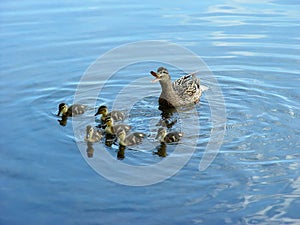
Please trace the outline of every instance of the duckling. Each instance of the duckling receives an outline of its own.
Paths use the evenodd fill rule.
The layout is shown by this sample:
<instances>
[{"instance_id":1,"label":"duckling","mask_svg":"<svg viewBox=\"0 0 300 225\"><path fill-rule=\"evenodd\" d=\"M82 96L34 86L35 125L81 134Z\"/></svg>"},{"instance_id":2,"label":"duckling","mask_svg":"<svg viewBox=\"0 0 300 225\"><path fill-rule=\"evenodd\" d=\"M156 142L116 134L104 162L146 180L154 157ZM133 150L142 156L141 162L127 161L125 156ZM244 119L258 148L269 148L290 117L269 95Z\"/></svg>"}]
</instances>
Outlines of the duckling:
<instances>
[{"instance_id":1,"label":"duckling","mask_svg":"<svg viewBox=\"0 0 300 225\"><path fill-rule=\"evenodd\" d=\"M123 130L121 130L117 132L117 136L119 140L119 144L122 146L130 146L140 144L145 136L145 134L140 132L136 132L126 135L126 132Z\"/></svg>"},{"instance_id":2,"label":"duckling","mask_svg":"<svg viewBox=\"0 0 300 225\"><path fill-rule=\"evenodd\" d=\"M101 121L104 122L107 117L112 117L110 118L114 121L123 121L125 118L125 114L123 112L119 111L113 111L109 112L107 107L104 105L103 105L99 107L96 114L94 115L96 116L100 114L102 115L101 117Z\"/></svg>"},{"instance_id":3,"label":"duckling","mask_svg":"<svg viewBox=\"0 0 300 225\"><path fill-rule=\"evenodd\" d=\"M103 134L102 131L98 130L97 130L93 127L90 125L89 124L86 128L86 135L85 140L90 143L92 143L99 142L101 139Z\"/></svg>"},{"instance_id":4,"label":"duckling","mask_svg":"<svg viewBox=\"0 0 300 225\"><path fill-rule=\"evenodd\" d=\"M86 108L86 106L78 104L71 105L70 107L66 106L68 105L64 103L60 103L58 108L59 110L57 116L60 116L61 113L63 117L70 117L82 114L85 112Z\"/></svg>"},{"instance_id":5,"label":"duckling","mask_svg":"<svg viewBox=\"0 0 300 225\"><path fill-rule=\"evenodd\" d=\"M157 134L156 139L159 139L160 141L161 142L172 143L180 141L181 137L182 139L183 133L179 132L173 132L167 133L166 129L163 127L161 128L159 128Z\"/></svg>"},{"instance_id":6,"label":"duckling","mask_svg":"<svg viewBox=\"0 0 300 225\"><path fill-rule=\"evenodd\" d=\"M106 124L105 131L106 133L111 135L115 135L118 132L122 130L123 130L127 133L132 127L128 125L122 124L120 124L114 125L112 119L109 117L108 116L105 120L105 126Z\"/></svg>"}]
</instances>

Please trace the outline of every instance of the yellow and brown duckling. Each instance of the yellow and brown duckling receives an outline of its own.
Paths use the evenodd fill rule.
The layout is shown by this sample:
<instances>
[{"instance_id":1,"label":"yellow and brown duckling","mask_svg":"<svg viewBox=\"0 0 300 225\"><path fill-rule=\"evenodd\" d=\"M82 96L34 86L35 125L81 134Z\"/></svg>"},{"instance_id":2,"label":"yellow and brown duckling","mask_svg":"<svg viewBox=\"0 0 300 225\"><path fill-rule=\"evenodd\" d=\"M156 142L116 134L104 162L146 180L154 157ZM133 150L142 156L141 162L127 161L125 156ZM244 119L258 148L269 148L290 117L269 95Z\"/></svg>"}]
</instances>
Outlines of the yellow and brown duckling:
<instances>
[{"instance_id":1,"label":"yellow and brown duckling","mask_svg":"<svg viewBox=\"0 0 300 225\"><path fill-rule=\"evenodd\" d=\"M207 87L200 85L200 79L196 77L196 73L192 73L184 76L180 78L173 82L172 83L171 77L167 69L163 67L159 67L156 72L152 71L149 73L156 78L152 82L159 81L162 89L159 99L159 105L165 107L174 107L190 105L195 104L199 102L203 91L207 89Z\"/></svg>"},{"instance_id":2,"label":"yellow and brown duckling","mask_svg":"<svg viewBox=\"0 0 300 225\"><path fill-rule=\"evenodd\" d=\"M167 132L166 128L162 127L163 128L159 128L157 134L156 139L157 139L161 142L170 143L174 143L180 141L183 135L183 133L181 132L173 132L167 133Z\"/></svg>"},{"instance_id":3,"label":"yellow and brown duckling","mask_svg":"<svg viewBox=\"0 0 300 225\"><path fill-rule=\"evenodd\" d=\"M79 104L75 104L68 107L66 103L60 103L58 108L58 112L57 116L63 115L61 116L66 117L70 117L82 114L85 112L86 108L86 106Z\"/></svg>"},{"instance_id":4,"label":"yellow and brown duckling","mask_svg":"<svg viewBox=\"0 0 300 225\"><path fill-rule=\"evenodd\" d=\"M90 126L92 125L88 125L86 128L86 134L85 141L90 142L88 143L93 143L98 142L102 139L103 133L101 130L95 129L97 128Z\"/></svg>"},{"instance_id":5,"label":"yellow and brown duckling","mask_svg":"<svg viewBox=\"0 0 300 225\"><path fill-rule=\"evenodd\" d=\"M126 136L126 132L123 130L121 130L116 133L118 134L116 134L119 141L119 144L122 146L131 146L136 145L141 143L143 139L146 135L144 133L138 132L131 133L127 135Z\"/></svg>"},{"instance_id":6,"label":"yellow and brown duckling","mask_svg":"<svg viewBox=\"0 0 300 225\"><path fill-rule=\"evenodd\" d=\"M104 129L107 134L114 135L122 130L124 130L126 133L129 132L132 127L128 125L123 124L119 124L115 125L113 124L113 120L109 117L107 117L104 122L106 127L104 128L106 129Z\"/></svg>"},{"instance_id":7,"label":"yellow and brown duckling","mask_svg":"<svg viewBox=\"0 0 300 225\"><path fill-rule=\"evenodd\" d=\"M101 121L104 122L107 117L110 117L113 121L117 122L115 121L123 121L125 118L125 114L123 112L119 111L113 111L109 112L107 107L104 105L103 105L99 107L96 114L94 115L96 116L100 114L102 115L101 117Z\"/></svg>"}]
</instances>

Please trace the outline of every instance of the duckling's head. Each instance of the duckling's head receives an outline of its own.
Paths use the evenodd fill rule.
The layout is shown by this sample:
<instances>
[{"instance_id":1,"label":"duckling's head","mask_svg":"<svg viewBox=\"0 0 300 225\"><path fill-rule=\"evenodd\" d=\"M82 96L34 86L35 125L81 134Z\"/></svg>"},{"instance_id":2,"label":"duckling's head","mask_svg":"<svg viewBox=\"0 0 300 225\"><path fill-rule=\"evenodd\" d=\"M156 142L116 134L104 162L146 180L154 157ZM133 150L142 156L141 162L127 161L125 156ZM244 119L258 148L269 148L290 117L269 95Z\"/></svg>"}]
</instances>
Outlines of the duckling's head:
<instances>
[{"instance_id":1,"label":"duckling's head","mask_svg":"<svg viewBox=\"0 0 300 225\"><path fill-rule=\"evenodd\" d=\"M111 117L107 117L104 122L106 124L104 125L110 126L114 125L113 124Z\"/></svg>"},{"instance_id":2,"label":"duckling's head","mask_svg":"<svg viewBox=\"0 0 300 225\"><path fill-rule=\"evenodd\" d=\"M60 116L60 114L64 115L67 114L68 108L68 106L64 103L60 103L58 109L59 110L57 116Z\"/></svg>"},{"instance_id":3,"label":"duckling's head","mask_svg":"<svg viewBox=\"0 0 300 225\"><path fill-rule=\"evenodd\" d=\"M170 80L171 79L169 73L167 69L163 67L159 67L157 70L157 72L152 71L150 72L155 78L152 82L162 81L166 80Z\"/></svg>"},{"instance_id":4,"label":"duckling's head","mask_svg":"<svg viewBox=\"0 0 300 225\"><path fill-rule=\"evenodd\" d=\"M94 130L92 126L90 125L89 124L86 128L86 139L88 139L92 137Z\"/></svg>"},{"instance_id":5,"label":"duckling's head","mask_svg":"<svg viewBox=\"0 0 300 225\"><path fill-rule=\"evenodd\" d=\"M165 137L167 133L166 129L163 127L162 127L158 129L156 138L154 139L158 139L163 140Z\"/></svg>"},{"instance_id":6,"label":"duckling's head","mask_svg":"<svg viewBox=\"0 0 300 225\"><path fill-rule=\"evenodd\" d=\"M100 114L102 115L106 115L108 112L108 108L104 105L103 105L99 107L97 113L94 115L96 116Z\"/></svg>"}]
</instances>

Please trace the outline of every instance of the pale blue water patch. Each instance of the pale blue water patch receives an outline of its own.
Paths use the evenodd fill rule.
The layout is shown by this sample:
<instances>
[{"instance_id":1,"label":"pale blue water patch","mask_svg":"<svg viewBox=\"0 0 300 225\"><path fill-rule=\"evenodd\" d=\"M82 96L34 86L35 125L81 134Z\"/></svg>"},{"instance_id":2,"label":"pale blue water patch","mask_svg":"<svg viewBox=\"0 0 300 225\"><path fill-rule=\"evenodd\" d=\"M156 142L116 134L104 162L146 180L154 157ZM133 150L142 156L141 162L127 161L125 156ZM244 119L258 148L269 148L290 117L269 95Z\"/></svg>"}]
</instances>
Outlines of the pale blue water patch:
<instances>
[{"instance_id":1,"label":"pale blue water patch","mask_svg":"<svg viewBox=\"0 0 300 225\"><path fill-rule=\"evenodd\" d=\"M0 156L0 224L66 224L276 224L299 224L300 129L299 24L298 1L292 0L245 1L241 0L191 1L180 2L156 1L139 2L134 0L124 2L96 0L84 2L66 1L13 1L0 3L0 86L1 102L0 121L1 125ZM183 45L203 58L217 78L225 100L227 124L225 137L219 153L207 170L199 172L198 167L208 142L212 125L210 107L205 93L196 108L199 115L199 136L190 135L183 140L197 143L197 148L191 160L174 176L161 183L150 186L138 187L123 186L109 181L95 173L84 160L75 142L71 120L61 127L56 116L58 104L62 102L72 104L77 85L89 65L105 52L125 43L149 39L166 40ZM124 67L107 81L100 95L88 97L97 100L97 104L106 104L111 108L115 98L123 88L134 80L146 76L150 79L142 87L155 93L159 85L150 83L153 78L148 72L162 65L158 62L144 62ZM151 138L155 135L161 112L155 107L159 91L154 96L143 99L135 104L126 122L135 125L135 129L149 134ZM157 144L154 139L149 139L153 145L150 150L140 147L125 150L124 163L135 165L147 165L159 162L164 159L153 153ZM102 143L94 144L94 157L100 157L104 150L117 158L118 146L108 147ZM174 79L184 74L171 65L167 65ZM174 146L168 146L167 153L172 154ZM180 130L180 121L171 129ZM206 71L200 71L199 77L205 77ZM90 89L95 88L95 84L85 84ZM94 113L94 106L90 106L89 113ZM86 126L82 126L83 139Z\"/></svg>"}]
</instances>

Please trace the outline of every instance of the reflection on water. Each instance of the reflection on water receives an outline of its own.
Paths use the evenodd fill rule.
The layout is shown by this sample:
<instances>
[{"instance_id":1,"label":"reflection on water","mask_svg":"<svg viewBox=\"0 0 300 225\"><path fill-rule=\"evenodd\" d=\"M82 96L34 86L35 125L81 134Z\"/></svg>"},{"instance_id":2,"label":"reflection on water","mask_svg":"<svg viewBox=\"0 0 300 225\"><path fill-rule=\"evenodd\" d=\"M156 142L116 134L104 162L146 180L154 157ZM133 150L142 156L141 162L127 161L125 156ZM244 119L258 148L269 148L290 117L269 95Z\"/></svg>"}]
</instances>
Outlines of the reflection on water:
<instances>
[{"instance_id":1,"label":"reflection on water","mask_svg":"<svg viewBox=\"0 0 300 225\"><path fill-rule=\"evenodd\" d=\"M161 157L166 157L168 148L165 142L162 138L158 138L158 133L161 128L166 128L166 135L171 135L168 131L177 131L181 129L181 119L177 110L181 110L181 113L186 112L188 113L190 107L186 108L162 108L156 104L158 98L151 98L153 97L137 102L128 114L128 118L125 122L132 127L133 130L126 133L125 140L130 135L135 133L140 134L140 133L145 135L142 141L135 144L131 143L130 146L125 146L120 143L118 136L119 132L115 134L105 133L106 124L103 124L102 120L95 119L96 126L89 125L85 125L85 115L79 115L75 118L80 118L83 123L81 126L83 131L86 126L86 133L82 133L79 142L86 141L86 152L88 158L93 158L95 150L104 149L104 144L107 148L105 149L112 154L116 150L116 159L123 160L126 156L126 149L129 151L137 151L137 154L148 149L152 151L153 155L157 155ZM159 112L160 117L155 113L150 112L154 109L150 109L146 112L143 108L145 101L152 101L147 104L152 105L156 108L155 111ZM58 123L62 126L66 126L68 117L66 116L62 116ZM142 119L138 116L142 109L148 116L143 118L137 125L136 120ZM194 142L198 137L197 135L189 137L188 142ZM120 125L123 121L113 123L116 125ZM152 157L151 153L146 155L146 157ZM189 129L194 129L196 128L191 125ZM180 140L172 140L171 142L177 142ZM135 129L137 129L142 132L135 132ZM170 137L168 136L168 140L166 142L169 143ZM172 146L170 152L174 151ZM96 146L93 145L98 142ZM151 129L147 129L148 126Z\"/></svg>"},{"instance_id":2,"label":"reflection on water","mask_svg":"<svg viewBox=\"0 0 300 225\"><path fill-rule=\"evenodd\" d=\"M87 148L86 153L87 151L87 156L88 158L92 158L94 154L94 148L92 143L88 142L87 143Z\"/></svg>"},{"instance_id":3,"label":"reflection on water","mask_svg":"<svg viewBox=\"0 0 300 225\"><path fill-rule=\"evenodd\" d=\"M153 153L161 157L166 157L167 155L167 147L166 143L162 142L161 143L157 148L157 151Z\"/></svg>"},{"instance_id":4,"label":"reflection on water","mask_svg":"<svg viewBox=\"0 0 300 225\"><path fill-rule=\"evenodd\" d=\"M66 126L67 124L68 117L66 116L62 116L61 119L59 119L57 120L61 126Z\"/></svg>"}]
</instances>

